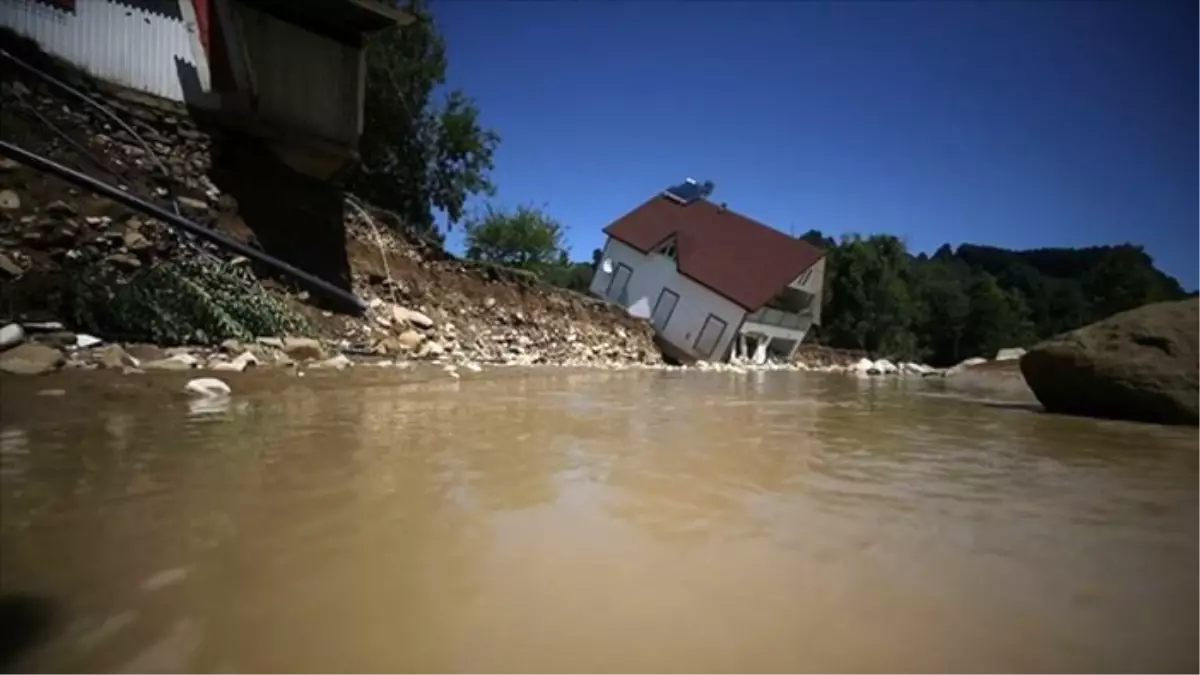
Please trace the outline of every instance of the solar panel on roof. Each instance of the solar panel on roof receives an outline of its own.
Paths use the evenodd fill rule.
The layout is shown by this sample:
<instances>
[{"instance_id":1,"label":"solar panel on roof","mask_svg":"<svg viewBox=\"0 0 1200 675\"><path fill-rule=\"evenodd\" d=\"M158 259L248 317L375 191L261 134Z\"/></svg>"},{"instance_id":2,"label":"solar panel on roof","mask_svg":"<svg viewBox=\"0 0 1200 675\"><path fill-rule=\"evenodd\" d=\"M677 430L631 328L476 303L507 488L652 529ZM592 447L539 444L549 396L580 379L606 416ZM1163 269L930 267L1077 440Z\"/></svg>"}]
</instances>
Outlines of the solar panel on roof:
<instances>
[{"instance_id":1,"label":"solar panel on roof","mask_svg":"<svg viewBox=\"0 0 1200 675\"><path fill-rule=\"evenodd\" d=\"M664 195L684 205L709 196L714 188L712 181L706 181L702 184L698 184L695 180L688 178L682 184L668 188L664 191Z\"/></svg>"}]
</instances>

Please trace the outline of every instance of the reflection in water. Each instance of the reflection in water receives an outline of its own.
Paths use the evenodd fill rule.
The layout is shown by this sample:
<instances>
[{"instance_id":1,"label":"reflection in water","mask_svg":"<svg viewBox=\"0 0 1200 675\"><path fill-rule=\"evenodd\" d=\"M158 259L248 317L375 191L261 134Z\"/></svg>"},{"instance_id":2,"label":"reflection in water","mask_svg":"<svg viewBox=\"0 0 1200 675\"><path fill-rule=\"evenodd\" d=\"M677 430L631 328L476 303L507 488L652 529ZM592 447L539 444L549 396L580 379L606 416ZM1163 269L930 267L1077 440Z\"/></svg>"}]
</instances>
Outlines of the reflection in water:
<instances>
[{"instance_id":1,"label":"reflection in water","mask_svg":"<svg viewBox=\"0 0 1200 675\"><path fill-rule=\"evenodd\" d=\"M292 379L261 393L236 396L218 409L152 397L106 403L65 395L0 419L0 589L54 597L65 621L19 666L38 670L171 671L658 671L1195 670L1197 666L1197 452L1187 431L1044 415L1013 407L928 395L918 385L778 373L563 373L315 390Z\"/></svg>"}]
</instances>

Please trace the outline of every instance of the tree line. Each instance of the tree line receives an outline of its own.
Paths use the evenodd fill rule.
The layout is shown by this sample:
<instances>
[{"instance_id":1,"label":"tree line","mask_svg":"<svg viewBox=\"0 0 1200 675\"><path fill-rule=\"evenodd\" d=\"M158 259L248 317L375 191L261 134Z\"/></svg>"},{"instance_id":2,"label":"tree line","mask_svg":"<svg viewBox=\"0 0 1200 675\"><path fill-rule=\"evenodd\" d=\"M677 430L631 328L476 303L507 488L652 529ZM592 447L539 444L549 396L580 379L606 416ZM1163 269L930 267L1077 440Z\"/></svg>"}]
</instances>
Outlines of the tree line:
<instances>
[{"instance_id":1,"label":"tree line","mask_svg":"<svg viewBox=\"0 0 1200 675\"><path fill-rule=\"evenodd\" d=\"M910 255L901 239L890 235L848 235L837 241L814 229L801 238L827 251L823 324L816 339L829 346L865 350L873 354L923 360L934 365L949 365L973 356L993 357L1000 348L1028 346L1038 341L1148 303L1186 297L1178 281L1156 269L1142 247L1129 244L1080 248L1051 248L1020 251L966 244L954 249L945 244L933 254Z\"/></svg>"},{"instance_id":2,"label":"tree line","mask_svg":"<svg viewBox=\"0 0 1200 675\"><path fill-rule=\"evenodd\" d=\"M831 347L864 350L872 354L945 365L973 356L993 356L999 348L1022 346L1138 305L1185 296L1177 281L1157 270L1144 250L1134 245L1017 251L975 245L943 246L932 255L911 255L902 241L891 235L846 236L837 241L813 229L801 237L827 252L823 324L811 338ZM525 205L509 211L490 205L471 215L465 206L472 196L496 194L490 174L500 135L482 124L477 106L462 90L434 96L446 78L446 47L423 0L410 0L404 5L417 21L372 35L366 49L367 74L360 169L348 180L348 188L371 203L397 213L410 234L442 245L445 234L436 226L435 213L442 213L449 227L463 227L468 258L512 266L535 273L548 283L585 292L600 257L595 250L590 261L570 261L563 226L540 209Z\"/></svg>"}]
</instances>

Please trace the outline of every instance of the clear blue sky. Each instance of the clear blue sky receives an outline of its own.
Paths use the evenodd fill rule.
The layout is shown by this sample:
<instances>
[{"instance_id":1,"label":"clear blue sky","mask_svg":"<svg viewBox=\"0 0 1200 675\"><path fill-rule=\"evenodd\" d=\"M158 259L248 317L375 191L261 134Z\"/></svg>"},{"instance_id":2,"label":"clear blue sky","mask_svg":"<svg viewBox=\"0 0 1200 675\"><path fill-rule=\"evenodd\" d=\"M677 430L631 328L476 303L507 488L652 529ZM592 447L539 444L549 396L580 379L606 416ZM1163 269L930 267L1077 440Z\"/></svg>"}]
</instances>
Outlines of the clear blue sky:
<instances>
[{"instance_id":1,"label":"clear blue sky","mask_svg":"<svg viewBox=\"0 0 1200 675\"><path fill-rule=\"evenodd\" d=\"M604 241L600 229L657 191L688 176L716 182L713 199L784 231L817 228L828 234L885 232L903 237L914 252L967 242L1014 248L1142 243L1159 266L1193 290L1199 277L1196 0L1111 2L1028 0L913 2L573 0L526 2L495 0L434 0L433 9L449 48L449 86L463 89L478 102L485 123L502 134L494 175L500 205L538 204L568 227L573 259L585 259Z\"/></svg>"}]
</instances>

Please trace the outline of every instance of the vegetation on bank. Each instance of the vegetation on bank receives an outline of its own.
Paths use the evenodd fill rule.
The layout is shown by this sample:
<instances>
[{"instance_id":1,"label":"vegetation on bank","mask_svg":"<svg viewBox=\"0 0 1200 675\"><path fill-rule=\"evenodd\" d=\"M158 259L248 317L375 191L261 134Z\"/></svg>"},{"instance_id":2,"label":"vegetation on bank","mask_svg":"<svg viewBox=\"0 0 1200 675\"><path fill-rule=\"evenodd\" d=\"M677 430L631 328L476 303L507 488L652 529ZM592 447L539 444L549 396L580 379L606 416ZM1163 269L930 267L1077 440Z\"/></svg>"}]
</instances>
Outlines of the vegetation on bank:
<instances>
[{"instance_id":1,"label":"vegetation on bank","mask_svg":"<svg viewBox=\"0 0 1200 675\"><path fill-rule=\"evenodd\" d=\"M945 244L932 255L911 255L901 240L891 235L847 236L838 241L811 230L802 237L827 251L827 264L823 322L818 339L826 345L923 360L934 365L948 365L973 356L992 357L999 348L1029 345L1046 338L1144 304L1186 297L1178 281L1156 269L1143 248L1131 245L1017 251L967 244L954 249Z\"/></svg>"},{"instance_id":2,"label":"vegetation on bank","mask_svg":"<svg viewBox=\"0 0 1200 675\"><path fill-rule=\"evenodd\" d=\"M827 346L943 365L978 355L991 356L1000 348L1022 346L1147 303L1186 296L1177 281L1157 270L1146 252L1134 245L1015 251L977 245L943 246L932 255L912 255L901 240L891 235L845 236L839 241L812 230L802 237L828 252L822 328L811 338ZM414 24L378 34L369 44L362 170L351 180L351 189L374 204L398 212L416 235L442 243L433 214L443 212L450 227L464 224L467 258L524 269L555 285L586 292L600 253L583 262L569 261L563 226L541 210L524 206L510 212L489 206L476 216L467 215L465 205L471 196L495 194L490 175L499 135L481 124L479 110L463 92L454 90L439 100L433 94L446 77L446 46L423 2L412 0L405 6L419 18Z\"/></svg>"}]
</instances>

